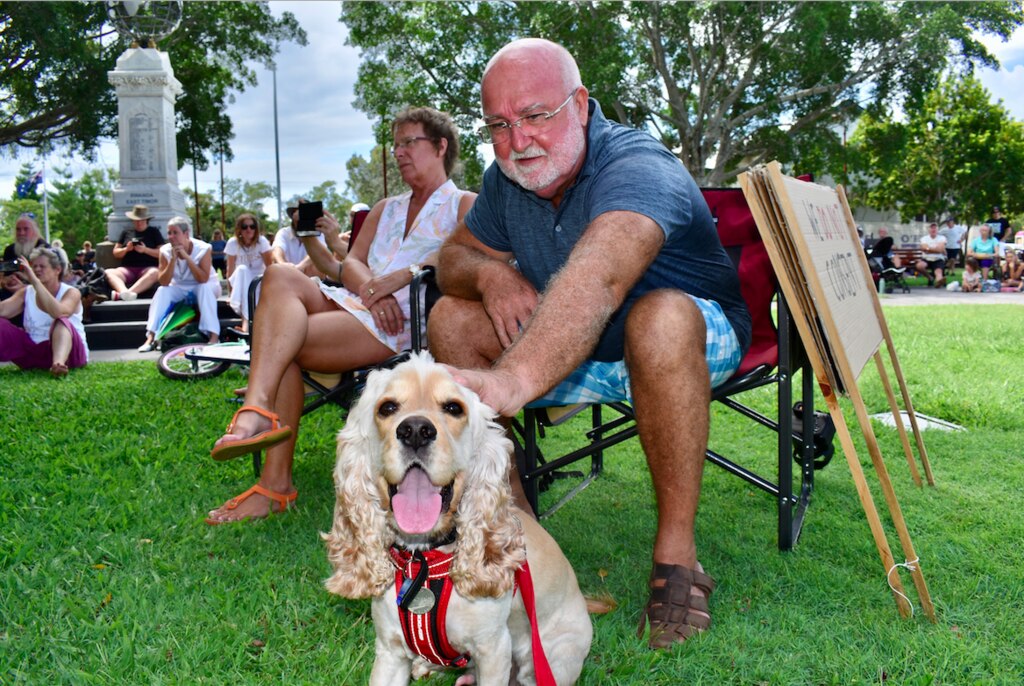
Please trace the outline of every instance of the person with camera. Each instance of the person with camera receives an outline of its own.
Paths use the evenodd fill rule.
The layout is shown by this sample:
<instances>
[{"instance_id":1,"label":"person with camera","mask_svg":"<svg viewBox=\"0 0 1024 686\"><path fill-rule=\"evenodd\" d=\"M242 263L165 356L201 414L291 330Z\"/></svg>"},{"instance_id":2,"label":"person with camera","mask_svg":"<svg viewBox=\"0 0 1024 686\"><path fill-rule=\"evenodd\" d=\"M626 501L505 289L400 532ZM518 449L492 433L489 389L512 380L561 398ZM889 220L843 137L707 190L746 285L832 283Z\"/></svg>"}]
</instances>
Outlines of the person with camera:
<instances>
[{"instance_id":1,"label":"person with camera","mask_svg":"<svg viewBox=\"0 0 1024 686\"><path fill-rule=\"evenodd\" d=\"M212 525L263 517L286 510L298 495L291 480L295 444L304 395L301 368L332 374L382 362L411 345L409 284L421 265L434 263L440 246L473 204L475 193L459 190L449 177L458 158L458 130L449 115L427 107L403 109L392 122L393 152L403 179L412 191L380 200L369 213L343 264L333 252L343 240L338 220L328 212L313 221L316 233L323 234L324 244L316 235L302 238L315 267L341 286L309 278L291 266L275 264L266 269L258 312L253 319L250 373L244 402L225 433L215 444L210 455L219 462L266 449L266 460L258 484L210 512L206 522Z\"/></svg>"},{"instance_id":2,"label":"person with camera","mask_svg":"<svg viewBox=\"0 0 1024 686\"><path fill-rule=\"evenodd\" d=\"M158 276L159 250L166 243L159 229L148 224L151 217L147 206L139 204L124 215L133 222L133 228L125 230L121 235L112 251L115 258L121 260L121 266L105 270L108 283L111 287L113 300L133 301L157 284Z\"/></svg>"},{"instance_id":3,"label":"person with camera","mask_svg":"<svg viewBox=\"0 0 1024 686\"><path fill-rule=\"evenodd\" d=\"M155 337L160 321L175 304L194 294L200 317L199 330L208 336L210 345L219 342L220 322L217 310L217 300L221 294L220 282L212 268L212 250L210 244L192 237L192 228L189 219L179 216L169 219L167 228L168 242L159 249L158 279L160 284L150 305L147 324L146 340L137 350L141 353L153 351L156 347Z\"/></svg>"},{"instance_id":4,"label":"person with camera","mask_svg":"<svg viewBox=\"0 0 1024 686\"><path fill-rule=\"evenodd\" d=\"M290 264L294 266L307 276L323 277L328 275L319 272L309 255L305 244L296 233L300 217L299 207L310 202L304 198L299 198L295 205L286 208L286 214L289 218L291 224L283 227L276 232L272 247L271 258L273 264ZM323 245L325 240L322 235L316 239ZM345 251L337 255L339 259L344 259Z\"/></svg>"},{"instance_id":5,"label":"person with camera","mask_svg":"<svg viewBox=\"0 0 1024 686\"><path fill-rule=\"evenodd\" d=\"M0 361L9 361L23 369L48 369L53 377L67 376L69 369L85 366L90 358L82 318L81 293L75 288L60 280L67 267L56 250L46 247L33 249L28 259L23 256L17 257L18 275L26 282L26 287L19 290L11 297L0 302ZM10 321L20 316L24 322L19 326ZM8 269L10 262L4 262L4 271Z\"/></svg>"},{"instance_id":6,"label":"person with camera","mask_svg":"<svg viewBox=\"0 0 1024 686\"><path fill-rule=\"evenodd\" d=\"M13 267L4 273L3 288L4 293L0 294L0 299L5 299L15 292L25 287L26 283L17 276L17 257L28 257L34 249L41 247L49 247L48 243L41 237L35 214L31 212L25 212L19 215L15 225L15 241L5 247L2 258L4 262Z\"/></svg>"}]
</instances>

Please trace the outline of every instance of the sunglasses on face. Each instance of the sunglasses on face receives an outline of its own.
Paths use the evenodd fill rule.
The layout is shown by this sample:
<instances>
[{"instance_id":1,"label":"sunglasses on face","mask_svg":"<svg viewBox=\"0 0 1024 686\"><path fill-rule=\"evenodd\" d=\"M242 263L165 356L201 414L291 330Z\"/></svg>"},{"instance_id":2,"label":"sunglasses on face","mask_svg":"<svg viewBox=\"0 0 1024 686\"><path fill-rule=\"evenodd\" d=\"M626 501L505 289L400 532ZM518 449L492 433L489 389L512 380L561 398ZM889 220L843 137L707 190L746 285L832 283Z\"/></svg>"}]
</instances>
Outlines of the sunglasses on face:
<instances>
[{"instance_id":1,"label":"sunglasses on face","mask_svg":"<svg viewBox=\"0 0 1024 686\"><path fill-rule=\"evenodd\" d=\"M243 224L240 226L241 230L254 230L258 227L257 226L253 224Z\"/></svg>"}]
</instances>

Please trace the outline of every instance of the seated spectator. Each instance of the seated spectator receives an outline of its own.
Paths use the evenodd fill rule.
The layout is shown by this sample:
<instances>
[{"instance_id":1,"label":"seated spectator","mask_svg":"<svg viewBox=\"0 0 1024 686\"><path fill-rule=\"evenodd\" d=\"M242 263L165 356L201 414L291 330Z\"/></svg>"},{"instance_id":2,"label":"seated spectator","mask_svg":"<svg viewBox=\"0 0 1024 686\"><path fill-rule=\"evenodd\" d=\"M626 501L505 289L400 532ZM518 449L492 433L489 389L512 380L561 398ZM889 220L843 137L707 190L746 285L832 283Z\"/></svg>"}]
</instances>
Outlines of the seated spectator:
<instances>
[{"instance_id":1,"label":"seated spectator","mask_svg":"<svg viewBox=\"0 0 1024 686\"><path fill-rule=\"evenodd\" d=\"M891 268L899 269L903 267L901 257L890 250L885 257L888 262L889 263L885 265L887 269L891 264ZM883 226L878 229L878 234L876 242L889 237L889 232L887 228Z\"/></svg>"},{"instance_id":2,"label":"seated spectator","mask_svg":"<svg viewBox=\"0 0 1024 686\"><path fill-rule=\"evenodd\" d=\"M95 267L96 253L90 240L85 240L82 245L81 252L84 253L86 263L93 267Z\"/></svg>"},{"instance_id":3,"label":"seated spectator","mask_svg":"<svg viewBox=\"0 0 1024 686\"><path fill-rule=\"evenodd\" d=\"M272 248L272 262L278 264L292 264L308 276L315 276L324 277L329 276L318 272L307 252L306 246L295 233L298 223L298 205L308 203L306 199L300 197L295 206L286 207L286 213L290 220L290 226L283 227L276 233ZM323 244L325 240L322 234L317 240ZM344 253L338 255L338 259L344 259Z\"/></svg>"},{"instance_id":4,"label":"seated spectator","mask_svg":"<svg viewBox=\"0 0 1024 686\"><path fill-rule=\"evenodd\" d=\"M978 260L973 257L967 257L965 263L965 268L962 277L962 292L981 292L981 279L980 266Z\"/></svg>"},{"instance_id":5,"label":"seated spectator","mask_svg":"<svg viewBox=\"0 0 1024 686\"><path fill-rule=\"evenodd\" d=\"M199 330L208 336L210 345L219 341L220 323L217 311L217 301L221 293L220 283L212 269L212 257L210 244L191 237L191 224L187 218L178 216L169 220L167 229L168 242L159 249L158 279L160 284L149 307L146 341L138 348L138 352L148 352L156 349L155 336L160 321L175 304L194 294L200 315Z\"/></svg>"},{"instance_id":6,"label":"seated spectator","mask_svg":"<svg viewBox=\"0 0 1024 686\"><path fill-rule=\"evenodd\" d=\"M21 213L16 221L15 230L15 241L4 248L2 259L6 262L11 262L20 257L29 257L33 250L39 247L48 247L47 242L41 237L35 214L31 212ZM20 279L6 279L4 287L12 292L25 287L26 283Z\"/></svg>"},{"instance_id":7,"label":"seated spectator","mask_svg":"<svg viewBox=\"0 0 1024 686\"><path fill-rule=\"evenodd\" d=\"M1024 273L1024 263L1020 260L1016 251L1012 249L1007 249L1005 255L1002 265L1001 272L1002 280L1002 287L1007 288L1011 288L1020 291L1024 282L1022 278L1022 273Z\"/></svg>"},{"instance_id":8,"label":"seated spectator","mask_svg":"<svg viewBox=\"0 0 1024 686\"><path fill-rule=\"evenodd\" d=\"M71 261L70 268L73 274L79 279L85 276L92 269L86 258L86 254L84 250L79 250L76 254L75 258Z\"/></svg>"},{"instance_id":9,"label":"seated spectator","mask_svg":"<svg viewBox=\"0 0 1024 686\"><path fill-rule=\"evenodd\" d=\"M967 256L976 258L979 263L983 280L988 280L990 276L990 270L995 266L998 270L999 241L991 235L992 228L987 224L979 224L978 229L979 235L973 239L968 247Z\"/></svg>"},{"instance_id":10,"label":"seated spectator","mask_svg":"<svg viewBox=\"0 0 1024 686\"><path fill-rule=\"evenodd\" d=\"M272 248L268 240L262 235L257 218L253 214L243 213L236 218L233 237L228 240L224 251L227 257L227 277L231 285L230 306L242 318L241 331L249 332L248 294L250 283L255 279L263 275L265 270L272 262Z\"/></svg>"},{"instance_id":11,"label":"seated spectator","mask_svg":"<svg viewBox=\"0 0 1024 686\"><path fill-rule=\"evenodd\" d=\"M947 268L953 269L959 264L961 256L961 248L967 229L962 225L956 224L955 219L951 217L946 220L945 225L939 232L946 237Z\"/></svg>"},{"instance_id":12,"label":"seated spectator","mask_svg":"<svg viewBox=\"0 0 1024 686\"><path fill-rule=\"evenodd\" d=\"M41 247L32 251L29 260L22 256L17 258L21 265L19 273L27 285L0 303L0 361L9 361L23 369L48 369L54 377L65 377L70 369L84 366L88 363L89 353L82 321L81 293L60 279L67 266L53 248ZM11 320L20 315L23 319L23 326L16 326Z\"/></svg>"},{"instance_id":13,"label":"seated spectator","mask_svg":"<svg viewBox=\"0 0 1024 686\"><path fill-rule=\"evenodd\" d=\"M469 209L476 194L460 191L448 177L458 159L457 127L448 115L426 107L402 110L392 124L393 150L403 179L412 191L379 201L367 217L343 265L327 247L340 239L340 223L328 212L316 222L317 229L328 236L325 244L312 237L303 240L317 268L343 283L336 287L307 277L290 266L275 264L267 268L259 314L254 320L249 381L244 404L211 452L214 459L223 460L266 449L266 461L258 484L209 513L206 522L212 525L263 517L286 510L298 495L292 484L293 453L304 397L300 368L334 373L380 362L410 346L408 286L418 265L433 263L440 246Z\"/></svg>"},{"instance_id":14,"label":"seated spectator","mask_svg":"<svg viewBox=\"0 0 1024 686\"><path fill-rule=\"evenodd\" d=\"M667 649L712 626L707 599L716 584L699 563L694 528L706 450L711 390L734 374L750 341L750 323L735 266L721 244L713 219L696 183L678 158L647 133L610 122L582 82L576 62L562 46L531 37L505 45L486 65L481 86L483 126L477 132L492 146L495 162L484 172L480 198L439 253L438 276L442 294L427 324L432 355L457 369L454 376L500 414L512 418L528 403L562 404L630 400L658 506L647 600L637 633L650 624L649 646Z\"/></svg>"},{"instance_id":15,"label":"seated spectator","mask_svg":"<svg viewBox=\"0 0 1024 686\"><path fill-rule=\"evenodd\" d=\"M148 224L150 217L147 205L135 205L132 211L124 213L133 223L133 227L123 232L113 248L113 256L121 261L120 266L106 270L107 279L111 287L113 299L131 301L136 299L158 283L158 261L161 247L166 243L159 229Z\"/></svg>"},{"instance_id":16,"label":"seated spectator","mask_svg":"<svg viewBox=\"0 0 1024 686\"><path fill-rule=\"evenodd\" d=\"M916 267L917 271L927 275L930 286L941 287L945 285L944 271L946 262L946 238L938 233L938 227L937 223L931 223L928 232L921 240L922 259L918 261Z\"/></svg>"},{"instance_id":17,"label":"seated spectator","mask_svg":"<svg viewBox=\"0 0 1024 686\"><path fill-rule=\"evenodd\" d=\"M219 229L215 229L210 242L212 253L212 265L215 271L225 278L229 277L225 250L227 242L224 237L224 233Z\"/></svg>"}]
</instances>

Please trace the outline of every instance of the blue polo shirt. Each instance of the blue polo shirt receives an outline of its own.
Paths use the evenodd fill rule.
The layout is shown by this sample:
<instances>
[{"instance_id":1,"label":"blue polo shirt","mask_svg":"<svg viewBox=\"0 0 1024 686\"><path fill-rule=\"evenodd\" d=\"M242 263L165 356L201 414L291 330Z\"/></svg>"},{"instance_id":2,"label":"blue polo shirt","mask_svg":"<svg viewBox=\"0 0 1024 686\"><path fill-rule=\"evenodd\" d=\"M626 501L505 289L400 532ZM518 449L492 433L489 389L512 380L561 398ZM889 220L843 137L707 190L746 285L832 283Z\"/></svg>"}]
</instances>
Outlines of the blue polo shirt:
<instances>
[{"instance_id":1,"label":"blue polo shirt","mask_svg":"<svg viewBox=\"0 0 1024 686\"><path fill-rule=\"evenodd\" d=\"M514 254L521 272L537 291L542 293L551 277L564 265L575 245L592 221L605 212L627 211L645 215L657 223L666 236L660 252L608 322L590 359L601 361L623 360L625 319L638 297L654 289L675 288L700 298L717 301L732 325L745 355L750 339L750 318L740 292L739 280L734 266L720 243L712 216L697 185L679 159L649 134L607 121L596 100L590 99L586 158L575 183L566 190L559 207L512 182L494 163L486 170L480 194L464 220L472 234L489 248ZM630 235L622 236L622 250L630 249Z\"/></svg>"}]
</instances>

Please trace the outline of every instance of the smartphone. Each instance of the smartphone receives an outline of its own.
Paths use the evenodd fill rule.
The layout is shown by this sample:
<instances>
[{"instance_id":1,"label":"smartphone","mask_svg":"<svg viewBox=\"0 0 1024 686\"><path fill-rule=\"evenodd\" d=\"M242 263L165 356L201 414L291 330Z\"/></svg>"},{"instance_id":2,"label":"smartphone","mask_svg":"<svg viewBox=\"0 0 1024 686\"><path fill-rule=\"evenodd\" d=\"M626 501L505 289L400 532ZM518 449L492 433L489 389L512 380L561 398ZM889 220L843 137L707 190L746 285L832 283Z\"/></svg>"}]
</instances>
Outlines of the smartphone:
<instances>
[{"instance_id":1,"label":"smartphone","mask_svg":"<svg viewBox=\"0 0 1024 686\"><path fill-rule=\"evenodd\" d=\"M298 206L298 222L295 233L299 237L314 237L320 235L320 232L316 229L315 224L317 219L323 216L323 206L321 201L303 203Z\"/></svg>"}]
</instances>

